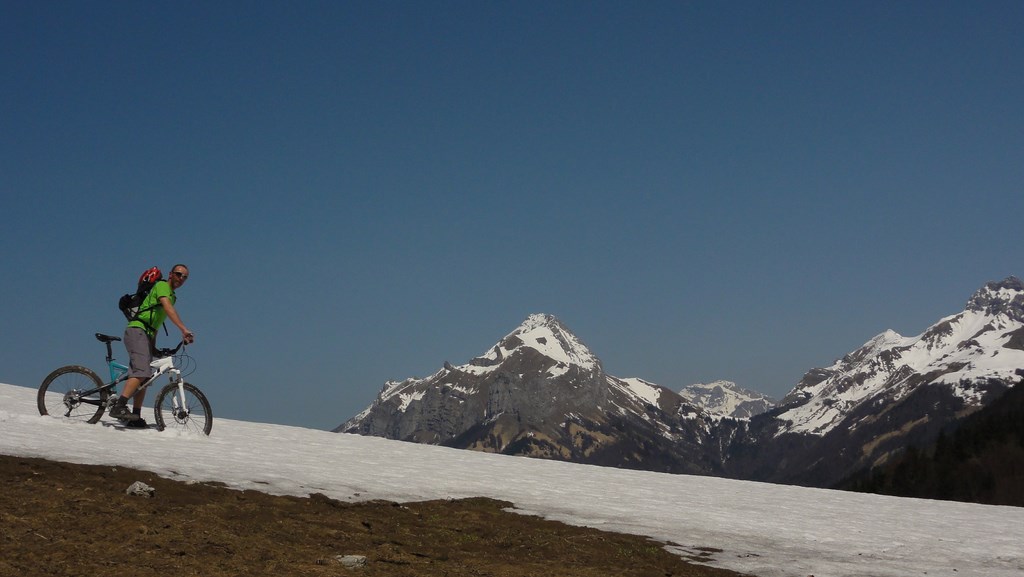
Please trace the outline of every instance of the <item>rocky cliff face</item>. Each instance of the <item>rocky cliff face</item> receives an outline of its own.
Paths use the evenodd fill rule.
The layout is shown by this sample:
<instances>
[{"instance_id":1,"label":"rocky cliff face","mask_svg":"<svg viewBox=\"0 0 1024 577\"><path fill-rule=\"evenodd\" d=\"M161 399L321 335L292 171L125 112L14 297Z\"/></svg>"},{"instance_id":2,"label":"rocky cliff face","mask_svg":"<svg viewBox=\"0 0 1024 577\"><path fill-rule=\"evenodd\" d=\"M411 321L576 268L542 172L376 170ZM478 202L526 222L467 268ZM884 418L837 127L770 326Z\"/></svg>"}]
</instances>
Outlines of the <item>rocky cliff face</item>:
<instances>
[{"instance_id":1,"label":"rocky cliff face","mask_svg":"<svg viewBox=\"0 0 1024 577\"><path fill-rule=\"evenodd\" d=\"M670 390L639 379L622 379L605 374L599 359L555 317L535 314L485 353L461 366L447 364L431 377L387 383L373 405L335 430L339 431L478 450L614 466L697 473L716 473L717 459L707 459L704 444L713 422L709 415Z\"/></svg>"}]
</instances>

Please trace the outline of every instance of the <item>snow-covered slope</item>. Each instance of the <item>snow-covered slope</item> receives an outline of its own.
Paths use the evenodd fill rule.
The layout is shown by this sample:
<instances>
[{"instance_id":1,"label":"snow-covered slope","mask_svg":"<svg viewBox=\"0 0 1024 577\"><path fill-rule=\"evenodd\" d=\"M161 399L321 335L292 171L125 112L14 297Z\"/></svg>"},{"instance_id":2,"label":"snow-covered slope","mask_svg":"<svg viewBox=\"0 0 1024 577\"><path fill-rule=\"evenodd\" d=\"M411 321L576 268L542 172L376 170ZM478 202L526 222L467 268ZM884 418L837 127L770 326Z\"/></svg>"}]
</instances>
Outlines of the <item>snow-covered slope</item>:
<instances>
[{"instance_id":1,"label":"snow-covered slope","mask_svg":"<svg viewBox=\"0 0 1024 577\"><path fill-rule=\"evenodd\" d=\"M0 450L2 454L44 458L79 463L139 468L182 481L221 482L232 488L302 496L317 492L342 501L386 500L407 501L482 496L512 502L516 511L584 526L648 536L681 553L708 554L710 564L763 577L806 577L944 575L963 577L1018 577L1024 569L1024 509L896 498L694 476L664 474L504 456L296 428L218 419L211 437L148 430L128 431L110 426L69 423L35 414L35 390L0 384Z\"/></svg>"}]
</instances>

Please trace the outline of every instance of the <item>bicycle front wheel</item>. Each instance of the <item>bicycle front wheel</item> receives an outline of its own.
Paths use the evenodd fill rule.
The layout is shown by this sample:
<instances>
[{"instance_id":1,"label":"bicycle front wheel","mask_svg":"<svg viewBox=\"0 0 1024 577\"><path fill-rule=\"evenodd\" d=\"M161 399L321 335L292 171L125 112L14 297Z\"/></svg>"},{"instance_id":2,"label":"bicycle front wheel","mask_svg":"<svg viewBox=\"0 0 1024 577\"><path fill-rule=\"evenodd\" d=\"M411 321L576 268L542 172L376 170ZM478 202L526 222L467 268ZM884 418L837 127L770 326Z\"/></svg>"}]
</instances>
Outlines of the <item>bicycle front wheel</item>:
<instances>
[{"instance_id":1,"label":"bicycle front wheel","mask_svg":"<svg viewBox=\"0 0 1024 577\"><path fill-rule=\"evenodd\" d=\"M192 432L201 432L209 436L212 429L213 417L209 401L198 388L188 382L176 383L172 382L163 387L157 396L154 411L155 422L158 430L162 431L167 428Z\"/></svg>"},{"instance_id":2,"label":"bicycle front wheel","mask_svg":"<svg viewBox=\"0 0 1024 577\"><path fill-rule=\"evenodd\" d=\"M103 382L92 370L81 366L66 366L55 370L46 377L38 390L37 403L40 414L95 424L102 417L109 394L109 388L103 388Z\"/></svg>"}]
</instances>

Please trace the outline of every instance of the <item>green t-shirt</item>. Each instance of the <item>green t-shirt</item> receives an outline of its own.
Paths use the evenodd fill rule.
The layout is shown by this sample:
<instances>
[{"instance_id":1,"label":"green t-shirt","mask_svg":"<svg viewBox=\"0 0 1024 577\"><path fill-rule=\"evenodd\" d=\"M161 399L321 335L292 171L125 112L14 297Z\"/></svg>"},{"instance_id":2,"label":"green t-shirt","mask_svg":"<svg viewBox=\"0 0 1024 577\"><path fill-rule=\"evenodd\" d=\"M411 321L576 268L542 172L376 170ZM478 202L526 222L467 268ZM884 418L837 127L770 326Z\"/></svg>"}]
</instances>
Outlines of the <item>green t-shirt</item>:
<instances>
[{"instance_id":1,"label":"green t-shirt","mask_svg":"<svg viewBox=\"0 0 1024 577\"><path fill-rule=\"evenodd\" d=\"M155 284L140 307L137 319L129 322L127 326L142 328L148 335L153 336L166 319L167 314L160 302L160 297L168 297L173 305L176 301L176 295L166 280L161 280Z\"/></svg>"}]
</instances>

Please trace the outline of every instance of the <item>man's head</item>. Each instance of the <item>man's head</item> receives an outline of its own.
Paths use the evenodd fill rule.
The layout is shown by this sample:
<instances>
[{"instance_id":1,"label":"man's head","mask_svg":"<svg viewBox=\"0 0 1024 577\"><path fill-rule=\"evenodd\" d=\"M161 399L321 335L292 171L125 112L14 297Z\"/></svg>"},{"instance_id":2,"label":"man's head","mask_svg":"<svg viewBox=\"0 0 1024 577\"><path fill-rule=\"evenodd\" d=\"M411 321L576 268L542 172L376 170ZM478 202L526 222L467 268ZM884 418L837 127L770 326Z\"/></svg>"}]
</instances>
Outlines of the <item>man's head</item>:
<instances>
[{"instance_id":1,"label":"man's head","mask_svg":"<svg viewBox=\"0 0 1024 577\"><path fill-rule=\"evenodd\" d=\"M176 264L172 269L169 275L168 281L174 291L181 286L188 278L189 272L188 267L182 264Z\"/></svg>"}]
</instances>

